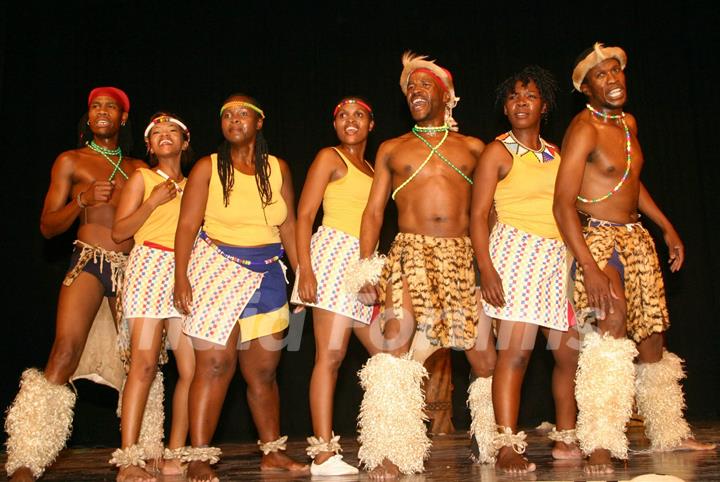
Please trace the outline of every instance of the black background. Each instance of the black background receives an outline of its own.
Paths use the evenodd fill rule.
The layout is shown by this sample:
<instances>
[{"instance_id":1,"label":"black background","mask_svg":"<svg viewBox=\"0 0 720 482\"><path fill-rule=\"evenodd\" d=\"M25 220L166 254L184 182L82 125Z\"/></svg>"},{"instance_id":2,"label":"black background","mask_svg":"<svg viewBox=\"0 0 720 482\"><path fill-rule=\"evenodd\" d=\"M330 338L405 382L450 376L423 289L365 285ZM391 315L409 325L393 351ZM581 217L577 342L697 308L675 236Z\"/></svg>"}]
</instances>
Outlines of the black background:
<instances>
[{"instance_id":1,"label":"black background","mask_svg":"<svg viewBox=\"0 0 720 482\"><path fill-rule=\"evenodd\" d=\"M45 365L52 340L57 293L68 262L73 232L46 242L38 231L39 216L52 162L59 152L75 146L77 122L86 109L87 92L97 85L115 85L130 96L135 155L142 157L141 132L151 113L164 108L180 114L191 128L194 149L199 156L212 152L220 140L218 110L226 95L244 91L259 99L266 111L265 133L272 152L290 162L298 195L308 166L318 148L335 143L330 114L339 97L350 94L365 96L375 108L376 124L367 153L371 160L380 141L407 131L412 123L398 85L402 52L408 49L431 56L453 73L460 102L454 113L462 131L488 141L508 128L493 106L495 86L512 72L533 62L555 73L561 86L558 109L544 128L544 138L559 144L568 121L584 104L580 95L571 93L570 71L577 55L596 41L622 46L628 54L629 111L637 117L646 163L642 179L684 239L688 261L680 273L665 276L672 323L668 339L669 348L686 360L689 377L685 384L689 418L718 419L718 412L719 258L714 234L719 217L717 133L718 99L718 6L692 1L662 7L660 2L566 3L540 2L340 2L323 6L318 2L198 2L192 7L179 2L56 2L42 9L33 2L3 2L0 7L0 143L3 231L0 241L2 261L2 376L0 380L0 409L12 402L22 368ZM293 436L310 435L307 389L314 353L310 316L306 317L300 351L285 352L279 370L283 431ZM114 392L82 381L72 445L119 445ZM554 418L549 386L552 359L539 343L526 377L520 423L526 426ZM361 394L355 374L366 356L354 339L338 380L335 432L352 435ZM255 437L244 396L244 386L238 375L229 392L217 436L218 441L249 440ZM468 367L461 353L453 353L455 425L465 430L470 420L465 405ZM381 243L385 248L395 232L394 210L390 205ZM653 228L662 260L668 256L659 232ZM171 390L175 372L172 363L165 369Z\"/></svg>"}]
</instances>

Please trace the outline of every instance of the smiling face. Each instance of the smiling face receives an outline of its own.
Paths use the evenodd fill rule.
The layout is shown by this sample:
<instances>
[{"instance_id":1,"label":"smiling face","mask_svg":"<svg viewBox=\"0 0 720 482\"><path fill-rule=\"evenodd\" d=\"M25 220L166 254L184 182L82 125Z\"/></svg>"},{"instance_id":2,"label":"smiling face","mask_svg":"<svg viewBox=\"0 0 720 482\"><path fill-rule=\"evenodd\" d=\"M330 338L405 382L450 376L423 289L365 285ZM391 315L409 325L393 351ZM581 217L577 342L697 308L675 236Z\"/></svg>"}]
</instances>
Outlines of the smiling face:
<instances>
[{"instance_id":1,"label":"smiling face","mask_svg":"<svg viewBox=\"0 0 720 482\"><path fill-rule=\"evenodd\" d=\"M504 104L503 110L513 128L517 130L539 125L543 114L547 111L547 105L541 97L539 89L534 81L530 80L526 85L520 81L516 81L512 91L507 94Z\"/></svg>"},{"instance_id":2,"label":"smiling face","mask_svg":"<svg viewBox=\"0 0 720 482\"><path fill-rule=\"evenodd\" d=\"M226 140L233 144L238 143L242 143L254 140L258 132L262 129L263 123L263 119L259 114L249 107L240 105L235 105L224 109L221 116L221 125L223 134ZM226 102L237 101L254 104L253 100L249 98L241 96L235 96L228 99Z\"/></svg>"},{"instance_id":3,"label":"smiling face","mask_svg":"<svg viewBox=\"0 0 720 482\"><path fill-rule=\"evenodd\" d=\"M366 141L369 133L374 128L374 123L368 111L358 103L343 103L337 112L333 123L337 136L341 143L350 145L360 143Z\"/></svg>"},{"instance_id":4,"label":"smiling face","mask_svg":"<svg viewBox=\"0 0 720 482\"><path fill-rule=\"evenodd\" d=\"M624 72L618 60L614 58L610 58L603 61L589 70L581 86L581 90L588 98L590 104L597 108L616 109L621 109L625 103L627 99L625 76Z\"/></svg>"},{"instance_id":5,"label":"smiling face","mask_svg":"<svg viewBox=\"0 0 720 482\"><path fill-rule=\"evenodd\" d=\"M188 145L181 127L172 122L161 122L153 126L148 136L148 145L150 152L159 157L163 157L176 156L186 149Z\"/></svg>"},{"instance_id":6,"label":"smiling face","mask_svg":"<svg viewBox=\"0 0 720 482\"><path fill-rule=\"evenodd\" d=\"M110 137L118 133L122 124L127 120L128 114L123 111L118 101L110 96L101 95L95 97L90 103L88 109L88 120L90 128L94 135L100 137Z\"/></svg>"},{"instance_id":7,"label":"smiling face","mask_svg":"<svg viewBox=\"0 0 720 482\"><path fill-rule=\"evenodd\" d=\"M442 125L444 118L445 106L449 99L449 93L441 88L433 76L422 70L418 70L409 75L407 86L406 99L412 116L416 123L424 123L434 125Z\"/></svg>"}]
</instances>

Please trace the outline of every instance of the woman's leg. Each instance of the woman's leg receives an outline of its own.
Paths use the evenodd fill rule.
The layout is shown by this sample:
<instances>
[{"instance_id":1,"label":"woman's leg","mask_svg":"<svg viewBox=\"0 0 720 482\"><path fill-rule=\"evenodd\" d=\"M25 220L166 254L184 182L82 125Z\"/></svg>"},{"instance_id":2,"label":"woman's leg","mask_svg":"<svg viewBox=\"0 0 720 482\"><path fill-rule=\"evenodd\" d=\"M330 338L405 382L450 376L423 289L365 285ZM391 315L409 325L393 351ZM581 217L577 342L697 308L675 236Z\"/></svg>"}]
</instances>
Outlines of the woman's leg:
<instances>
[{"instance_id":1,"label":"woman's leg","mask_svg":"<svg viewBox=\"0 0 720 482\"><path fill-rule=\"evenodd\" d=\"M503 320L498 320L498 356L493 379L493 404L497 426L508 428L516 434L522 384L529 359L534 347L538 326L533 324ZM504 446L499 449L497 460L497 466L507 472L516 473L522 473L535 470L535 465L529 462L510 446Z\"/></svg>"},{"instance_id":2,"label":"woman's leg","mask_svg":"<svg viewBox=\"0 0 720 482\"><path fill-rule=\"evenodd\" d=\"M310 408L314 435L327 442L331 439L333 416L333 402L338 372L340 366L345 356L351 332L352 320L348 318L329 311L313 307L313 325L316 349L315 362L310 382ZM314 457L315 464L321 464L332 456L335 452L321 452Z\"/></svg>"},{"instance_id":3,"label":"woman's leg","mask_svg":"<svg viewBox=\"0 0 720 482\"><path fill-rule=\"evenodd\" d=\"M279 332L244 343L239 352L239 361L241 372L247 384L247 399L261 442L266 443L280 439L279 406L280 408L279 391L276 379L276 370L281 354L283 333ZM280 451L263 454L260 468L264 470L271 469L279 469L291 471L306 471L310 469L307 465L296 462Z\"/></svg>"}]
</instances>

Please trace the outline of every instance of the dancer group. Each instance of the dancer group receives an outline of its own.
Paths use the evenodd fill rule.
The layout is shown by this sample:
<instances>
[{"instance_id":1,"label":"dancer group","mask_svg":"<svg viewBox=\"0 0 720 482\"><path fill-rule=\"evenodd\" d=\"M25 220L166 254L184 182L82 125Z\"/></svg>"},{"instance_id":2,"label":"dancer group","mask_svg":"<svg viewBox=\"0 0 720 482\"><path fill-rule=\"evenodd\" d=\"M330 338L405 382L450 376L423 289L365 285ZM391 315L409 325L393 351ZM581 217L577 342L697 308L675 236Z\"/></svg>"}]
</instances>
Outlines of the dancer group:
<instances>
[{"instance_id":1,"label":"dancer group","mask_svg":"<svg viewBox=\"0 0 720 482\"><path fill-rule=\"evenodd\" d=\"M213 467L222 454L212 443L230 382L238 366L247 385L247 400L259 437L260 469L326 476L356 474L359 470L342 459L340 437L333 432L333 398L339 368L353 332L370 355L358 376L365 393L358 418L359 461L374 480L421 472L431 447L425 424L423 382L428 374L422 363L438 348L463 349L470 365L471 459L514 475L536 469L524 455L527 444L517 425L522 382L538 330L542 331L555 360L551 387L556 411L552 456L557 459L587 459L586 470L594 474L613 472L612 458L628 459L626 427L635 402L653 450L715 448L695 440L684 417L683 360L664 349L664 333L669 326L662 276L653 241L638 219L642 213L661 228L670 253L670 270L677 271L684 262L683 242L639 179L643 162L635 118L624 112L626 52L597 43L578 57L571 81L588 105L572 119L560 149L540 136L542 121L555 107L556 82L547 70L531 65L505 79L497 88L496 100L511 128L488 144L461 133L452 113L458 102L451 73L425 57L406 52L399 83L415 125L410 132L382 143L372 165L366 159L367 140L376 122L370 102L358 96L342 98L331 114L339 145L321 149L310 166L297 208L289 163L270 154L262 131L266 118L260 102L245 94L231 94L218 111L223 140L216 153L196 161L186 180L182 170L191 162L190 129L178 115L163 111L152 116L144 132L148 163L125 156L124 132L131 105L128 96L115 86L92 89L79 148L61 153L54 164L41 218L41 233L48 238L66 231L79 219L78 239L58 300L55 341L44 371L29 369L22 374L19 393L7 413L7 473L13 481L39 479L63 448L70 434L76 393L66 384L75 378L81 361L103 339L95 330L105 297L117 324L117 353L124 369L120 382L121 447L111 454L120 481L155 481L155 472L184 475L192 482L219 480ZM310 465L288 458L279 420L280 392L275 378L291 304L312 308L316 354L309 388L313 434L307 438ZM164 387L159 365L167 360L172 348L179 376L172 399L171 432L163 445ZM387 255L376 252L389 197L398 209L398 232ZM296 276L289 300L285 259ZM312 228L322 203L323 223L313 235ZM98 372L93 379L115 379Z\"/></svg>"}]
</instances>

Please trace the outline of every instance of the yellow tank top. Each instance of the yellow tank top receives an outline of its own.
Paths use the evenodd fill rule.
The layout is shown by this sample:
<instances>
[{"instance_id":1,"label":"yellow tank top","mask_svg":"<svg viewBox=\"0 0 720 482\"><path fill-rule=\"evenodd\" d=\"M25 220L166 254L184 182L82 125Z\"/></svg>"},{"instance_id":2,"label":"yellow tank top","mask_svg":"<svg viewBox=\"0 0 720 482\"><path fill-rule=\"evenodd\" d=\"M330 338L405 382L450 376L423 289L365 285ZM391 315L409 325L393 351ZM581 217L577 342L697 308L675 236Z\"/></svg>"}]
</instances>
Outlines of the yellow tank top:
<instances>
[{"instance_id":1,"label":"yellow tank top","mask_svg":"<svg viewBox=\"0 0 720 482\"><path fill-rule=\"evenodd\" d=\"M211 176L203 228L209 237L223 243L240 246L257 246L281 242L278 228L287 218L287 206L281 194L281 189L283 181L279 163L276 157L269 155L268 160L270 167L270 183L272 191L271 203L263 209L254 174L249 176L233 169L234 184L230 193L228 207L224 205L222 185L217 170L217 154L211 154Z\"/></svg>"},{"instance_id":2,"label":"yellow tank top","mask_svg":"<svg viewBox=\"0 0 720 482\"><path fill-rule=\"evenodd\" d=\"M347 166L347 174L341 178L327 184L323 198L323 225L342 231L359 239L362 214L366 206L372 183L372 178L354 166L352 162L345 157L340 150L333 148Z\"/></svg>"},{"instance_id":3,"label":"yellow tank top","mask_svg":"<svg viewBox=\"0 0 720 482\"><path fill-rule=\"evenodd\" d=\"M560 163L560 154L557 147L541 139L542 148L538 151L534 151L519 143L510 132L495 138L504 145L513 158L513 164L508 174L497 186L494 199L498 220L503 223L532 234L546 238L557 239L561 237L552 212L555 181Z\"/></svg>"},{"instance_id":4,"label":"yellow tank top","mask_svg":"<svg viewBox=\"0 0 720 482\"><path fill-rule=\"evenodd\" d=\"M140 245L147 241L172 249L174 249L175 234L179 217L181 202L181 195L177 195L174 199L155 208L148 218L134 235L135 244ZM151 169L143 168L138 169L143 178L144 186L143 202L147 200L155 186L164 182L167 180ZM178 185L184 189L187 180L183 179Z\"/></svg>"}]
</instances>

